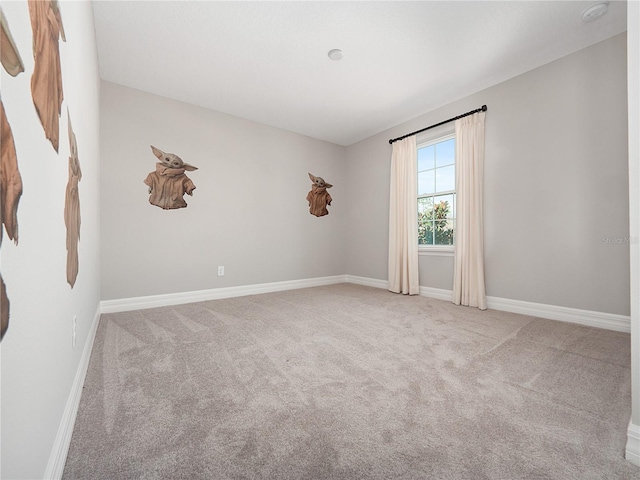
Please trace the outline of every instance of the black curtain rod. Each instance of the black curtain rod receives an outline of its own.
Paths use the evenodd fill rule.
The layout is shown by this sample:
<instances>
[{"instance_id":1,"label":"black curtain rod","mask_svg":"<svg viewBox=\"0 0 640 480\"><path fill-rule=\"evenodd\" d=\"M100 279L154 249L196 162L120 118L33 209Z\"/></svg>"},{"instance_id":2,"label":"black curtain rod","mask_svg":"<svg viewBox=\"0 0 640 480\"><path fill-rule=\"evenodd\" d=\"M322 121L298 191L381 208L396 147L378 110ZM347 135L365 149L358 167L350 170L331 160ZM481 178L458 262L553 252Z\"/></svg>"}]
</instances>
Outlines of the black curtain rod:
<instances>
[{"instance_id":1,"label":"black curtain rod","mask_svg":"<svg viewBox=\"0 0 640 480\"><path fill-rule=\"evenodd\" d=\"M484 105L479 108L457 116L449 119L427 127L421 129L394 139L389 139L389 145L395 142L417 134L422 132L439 126L465 117L482 111L487 111L487 107L488 106Z\"/></svg>"}]
</instances>

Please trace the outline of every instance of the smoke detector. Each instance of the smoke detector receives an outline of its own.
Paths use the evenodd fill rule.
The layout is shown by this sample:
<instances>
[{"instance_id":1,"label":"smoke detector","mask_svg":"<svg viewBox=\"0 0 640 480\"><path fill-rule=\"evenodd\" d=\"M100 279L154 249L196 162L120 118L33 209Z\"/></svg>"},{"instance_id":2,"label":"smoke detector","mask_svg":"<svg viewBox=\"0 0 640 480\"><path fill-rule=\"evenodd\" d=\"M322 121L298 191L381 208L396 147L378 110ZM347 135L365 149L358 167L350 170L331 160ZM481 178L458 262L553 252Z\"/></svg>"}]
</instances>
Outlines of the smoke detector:
<instances>
[{"instance_id":1,"label":"smoke detector","mask_svg":"<svg viewBox=\"0 0 640 480\"><path fill-rule=\"evenodd\" d=\"M332 60L337 61L342 59L343 58L343 54L342 50L338 49L333 49L328 52L328 57Z\"/></svg>"},{"instance_id":2,"label":"smoke detector","mask_svg":"<svg viewBox=\"0 0 640 480\"><path fill-rule=\"evenodd\" d=\"M586 23L594 21L598 19L603 16L607 12L608 8L608 2L603 2L594 5L586 9L582 14L582 21Z\"/></svg>"}]
</instances>

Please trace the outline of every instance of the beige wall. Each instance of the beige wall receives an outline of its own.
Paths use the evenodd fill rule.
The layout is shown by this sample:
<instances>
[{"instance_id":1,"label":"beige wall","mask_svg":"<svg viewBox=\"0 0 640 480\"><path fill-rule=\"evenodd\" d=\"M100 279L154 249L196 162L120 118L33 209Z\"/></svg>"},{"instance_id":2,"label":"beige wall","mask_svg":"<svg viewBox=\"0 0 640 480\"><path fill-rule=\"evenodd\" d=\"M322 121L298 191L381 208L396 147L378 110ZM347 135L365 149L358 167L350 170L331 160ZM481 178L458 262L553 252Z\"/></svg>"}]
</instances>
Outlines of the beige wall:
<instances>
[{"instance_id":1,"label":"beige wall","mask_svg":"<svg viewBox=\"0 0 640 480\"><path fill-rule=\"evenodd\" d=\"M67 41L60 44L64 99L60 121L59 154L46 139L31 98L30 82L34 67L32 49L32 32L27 2L2 2L2 9L25 65L25 71L13 79L2 68L2 99L13 133L24 190L18 209L19 243L16 247L5 235L2 243L0 267L7 286L11 309L9 328L1 344L1 479L34 479L52 475L49 460L58 453L56 435L65 424L65 409L98 308L100 298L99 249L99 82L92 10L90 2L60 2L60 8ZM82 220L79 248L79 273L73 290L66 282L66 231L63 214L68 171L69 145L67 131L67 108L71 115L83 176L78 188ZM72 317L77 315L76 346L72 346Z\"/></svg>"},{"instance_id":2,"label":"beige wall","mask_svg":"<svg viewBox=\"0 0 640 480\"><path fill-rule=\"evenodd\" d=\"M480 106L488 104L486 137L485 244L487 292L490 296L625 315L629 315L629 289L628 200L626 90L626 36L622 34L345 148L211 111L103 82L102 107L102 225L103 232L102 299L107 300L345 274L385 280L387 275L389 154L388 139ZM149 205L143 180L153 167L149 144L178 154L201 169L190 175L198 187L186 210L164 211ZM325 177L336 186L330 191L335 200L329 216L318 219L307 214L304 198L308 189L307 170ZM421 286L451 290L453 257L420 256ZM225 265L226 276L217 277L217 265ZM423 135L445 134L450 125Z\"/></svg>"},{"instance_id":3,"label":"beige wall","mask_svg":"<svg viewBox=\"0 0 640 480\"><path fill-rule=\"evenodd\" d=\"M453 103L355 144L347 148L347 171L349 218L347 268L349 274L380 279L387 279L389 165L391 153L389 139L487 104L485 179L485 247L487 292L490 296L625 315L629 315L629 245L625 241L629 234L628 211L626 55L626 35L622 34ZM421 286L452 289L453 257L420 256Z\"/></svg>"},{"instance_id":4,"label":"beige wall","mask_svg":"<svg viewBox=\"0 0 640 480\"><path fill-rule=\"evenodd\" d=\"M109 83L103 81L101 101L101 204L103 240L102 245L102 300L118 299L328 276L345 273L346 191L343 147L227 115ZM177 154L200 169L188 174L196 186L193 197L186 196L187 208L165 211L148 203L147 187L142 182L157 163L149 145ZM306 197L311 185L307 172L323 177L334 186L330 190L333 200L329 215L318 218L309 214ZM225 276L217 277L217 266L225 266Z\"/></svg>"}]
</instances>

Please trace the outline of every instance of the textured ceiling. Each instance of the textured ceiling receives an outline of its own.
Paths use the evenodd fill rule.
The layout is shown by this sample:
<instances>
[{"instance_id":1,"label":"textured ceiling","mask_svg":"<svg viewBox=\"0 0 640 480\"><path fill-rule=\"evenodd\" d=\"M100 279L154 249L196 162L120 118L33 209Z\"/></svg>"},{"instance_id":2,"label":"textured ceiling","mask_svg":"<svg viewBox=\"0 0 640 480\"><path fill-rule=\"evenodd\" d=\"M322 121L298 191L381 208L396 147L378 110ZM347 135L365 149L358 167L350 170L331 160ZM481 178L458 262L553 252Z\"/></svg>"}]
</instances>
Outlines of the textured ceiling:
<instances>
[{"instance_id":1,"label":"textured ceiling","mask_svg":"<svg viewBox=\"0 0 640 480\"><path fill-rule=\"evenodd\" d=\"M626 2L611 1L608 13L597 21L583 24L580 13L597 1L535 1L329 2L100 1L93 2L101 79L346 146L441 106L603 40L626 30ZM335 47L343 50L344 58L338 62L328 59L327 52Z\"/></svg>"}]
</instances>

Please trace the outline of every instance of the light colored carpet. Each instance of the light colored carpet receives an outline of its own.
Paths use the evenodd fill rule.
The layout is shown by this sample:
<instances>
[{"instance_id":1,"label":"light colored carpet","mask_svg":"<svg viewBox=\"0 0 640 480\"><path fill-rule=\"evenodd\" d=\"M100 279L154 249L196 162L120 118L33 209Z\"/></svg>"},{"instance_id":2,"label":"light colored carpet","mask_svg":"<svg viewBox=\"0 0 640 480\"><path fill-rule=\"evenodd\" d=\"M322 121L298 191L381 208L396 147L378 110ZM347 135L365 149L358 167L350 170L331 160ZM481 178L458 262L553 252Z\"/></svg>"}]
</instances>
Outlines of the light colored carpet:
<instances>
[{"instance_id":1,"label":"light colored carpet","mask_svg":"<svg viewBox=\"0 0 640 480\"><path fill-rule=\"evenodd\" d=\"M64 479L542 479L640 479L640 469L623 460L630 409L630 338L625 334L490 310L484 312L422 297L409 297L351 284L328 286L108 315L101 318L64 473Z\"/></svg>"}]
</instances>

